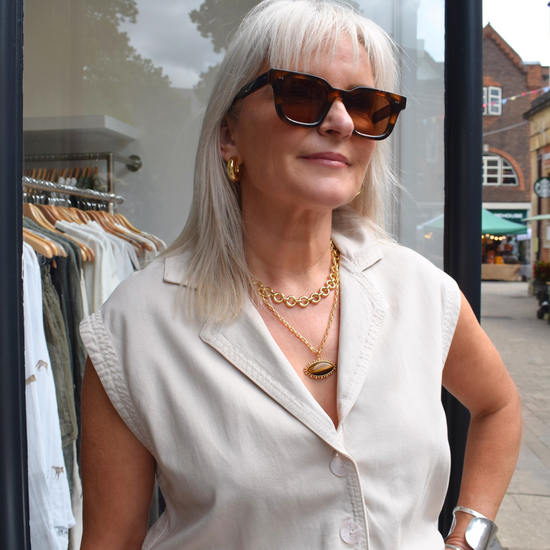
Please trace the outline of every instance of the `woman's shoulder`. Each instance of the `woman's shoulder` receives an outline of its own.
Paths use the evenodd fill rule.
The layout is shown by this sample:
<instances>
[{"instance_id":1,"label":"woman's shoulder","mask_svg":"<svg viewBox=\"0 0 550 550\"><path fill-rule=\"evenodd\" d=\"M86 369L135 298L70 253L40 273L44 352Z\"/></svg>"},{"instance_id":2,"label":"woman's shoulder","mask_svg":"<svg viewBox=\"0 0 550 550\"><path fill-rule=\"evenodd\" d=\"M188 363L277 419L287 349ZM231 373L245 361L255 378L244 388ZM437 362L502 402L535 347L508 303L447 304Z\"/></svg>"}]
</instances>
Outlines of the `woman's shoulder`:
<instances>
[{"instance_id":1,"label":"woman's shoulder","mask_svg":"<svg viewBox=\"0 0 550 550\"><path fill-rule=\"evenodd\" d=\"M340 225L333 232L333 239L340 250L342 255L342 265L361 273L384 294L388 292L395 292L418 295L433 299L438 295L452 295L454 300L459 293L457 284L451 277L429 260L416 251L390 239L377 235L376 231L367 224L355 224L344 226Z\"/></svg>"},{"instance_id":2,"label":"woman's shoulder","mask_svg":"<svg viewBox=\"0 0 550 550\"><path fill-rule=\"evenodd\" d=\"M340 218L339 222L333 227L333 239L345 260L354 264L363 271L375 265L377 270L388 270L392 272L409 271L417 271L438 276L448 277L440 268L416 251L395 241L389 236L384 236L382 232L378 232L366 222L356 219Z\"/></svg>"}]
</instances>

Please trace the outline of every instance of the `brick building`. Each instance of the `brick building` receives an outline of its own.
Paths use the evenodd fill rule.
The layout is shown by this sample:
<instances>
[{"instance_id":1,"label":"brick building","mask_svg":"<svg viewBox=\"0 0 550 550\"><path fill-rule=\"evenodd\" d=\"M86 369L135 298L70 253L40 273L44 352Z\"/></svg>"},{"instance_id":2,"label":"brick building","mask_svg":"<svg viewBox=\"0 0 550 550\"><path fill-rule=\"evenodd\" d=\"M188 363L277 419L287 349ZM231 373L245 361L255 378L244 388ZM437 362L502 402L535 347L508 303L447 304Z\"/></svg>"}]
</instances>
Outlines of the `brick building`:
<instances>
[{"instance_id":1,"label":"brick building","mask_svg":"<svg viewBox=\"0 0 550 550\"><path fill-rule=\"evenodd\" d=\"M539 90L548 85L548 67L543 67L537 62L524 62L505 40L488 24L483 31L483 84L484 88L483 123L483 207L512 221L519 221L531 212L531 184L532 180L529 141L529 125L523 115L530 109L532 101L540 94Z\"/></svg>"},{"instance_id":2,"label":"brick building","mask_svg":"<svg viewBox=\"0 0 550 550\"><path fill-rule=\"evenodd\" d=\"M550 198L546 189L538 189L540 196L537 195L535 182L540 178L550 178L550 120L550 91L534 100L530 109L524 116L530 123L531 179L533 190L531 197L532 203L531 215L536 217L531 223L532 233L531 262L537 260L550 261Z\"/></svg>"}]
</instances>

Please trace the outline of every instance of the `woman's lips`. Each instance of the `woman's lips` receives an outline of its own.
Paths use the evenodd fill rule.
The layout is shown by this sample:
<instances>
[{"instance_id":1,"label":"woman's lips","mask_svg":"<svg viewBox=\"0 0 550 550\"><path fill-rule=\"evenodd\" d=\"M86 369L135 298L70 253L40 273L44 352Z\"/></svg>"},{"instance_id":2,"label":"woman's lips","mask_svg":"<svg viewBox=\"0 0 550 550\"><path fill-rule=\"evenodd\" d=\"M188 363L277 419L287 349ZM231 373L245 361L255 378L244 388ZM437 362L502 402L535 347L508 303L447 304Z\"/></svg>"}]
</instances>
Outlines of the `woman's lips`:
<instances>
[{"instance_id":1,"label":"woman's lips","mask_svg":"<svg viewBox=\"0 0 550 550\"><path fill-rule=\"evenodd\" d=\"M331 152L322 152L308 155L304 157L306 160L310 160L320 164L331 166L340 167L349 165L348 159L344 156L340 154Z\"/></svg>"}]
</instances>

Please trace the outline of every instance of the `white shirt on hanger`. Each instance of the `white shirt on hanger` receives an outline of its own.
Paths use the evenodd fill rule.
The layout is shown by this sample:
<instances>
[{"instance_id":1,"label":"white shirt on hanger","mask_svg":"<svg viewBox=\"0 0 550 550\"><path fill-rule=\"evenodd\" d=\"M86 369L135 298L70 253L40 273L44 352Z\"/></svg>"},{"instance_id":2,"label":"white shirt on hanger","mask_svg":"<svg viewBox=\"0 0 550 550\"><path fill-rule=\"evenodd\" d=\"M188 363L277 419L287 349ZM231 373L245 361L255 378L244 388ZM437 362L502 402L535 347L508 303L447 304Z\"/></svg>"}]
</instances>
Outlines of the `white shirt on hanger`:
<instances>
[{"instance_id":1,"label":"white shirt on hanger","mask_svg":"<svg viewBox=\"0 0 550 550\"><path fill-rule=\"evenodd\" d=\"M44 333L40 269L34 251L28 244L24 243L23 264L25 351L26 403L29 488L29 504L31 545L33 550L66 550L68 543L68 530L76 524L71 509L70 493L65 470L54 381L51 369L50 360Z\"/></svg>"},{"instance_id":2,"label":"white shirt on hanger","mask_svg":"<svg viewBox=\"0 0 550 550\"><path fill-rule=\"evenodd\" d=\"M108 233L102 228L100 224L95 221L91 221L86 224L87 228L99 236L107 239L111 244L113 252L115 256L118 268L118 275L120 280L123 280L134 272L134 265L131 259L129 248L135 254L135 252L131 244L115 236ZM136 255L136 262L139 270L139 262Z\"/></svg>"},{"instance_id":3,"label":"white shirt on hanger","mask_svg":"<svg viewBox=\"0 0 550 550\"><path fill-rule=\"evenodd\" d=\"M80 225L76 223L71 223L63 221L57 221L56 227L92 249L95 255L95 260L91 263L86 261L83 265L84 276L86 284L86 293L88 298L89 312L96 312L117 286L121 280L118 275L118 266L109 240L89 230L86 225Z\"/></svg>"},{"instance_id":4,"label":"white shirt on hanger","mask_svg":"<svg viewBox=\"0 0 550 550\"><path fill-rule=\"evenodd\" d=\"M139 243L142 244L146 244L150 246L153 250L147 250L147 248L144 248L142 256L140 258L140 264L142 268L159 254L159 251L156 244L151 240L140 234L139 235L127 229L123 226L119 224L115 224L117 228L128 235Z\"/></svg>"}]
</instances>

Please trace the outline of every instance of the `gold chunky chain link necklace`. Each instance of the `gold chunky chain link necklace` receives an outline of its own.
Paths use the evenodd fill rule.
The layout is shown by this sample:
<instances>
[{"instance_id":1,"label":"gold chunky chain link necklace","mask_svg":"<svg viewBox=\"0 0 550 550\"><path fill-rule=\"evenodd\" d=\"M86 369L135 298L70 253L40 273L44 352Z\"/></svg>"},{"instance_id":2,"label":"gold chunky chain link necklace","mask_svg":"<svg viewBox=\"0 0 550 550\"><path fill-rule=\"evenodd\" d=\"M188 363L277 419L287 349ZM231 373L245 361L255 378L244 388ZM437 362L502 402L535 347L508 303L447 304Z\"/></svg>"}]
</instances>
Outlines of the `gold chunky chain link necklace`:
<instances>
[{"instance_id":1,"label":"gold chunky chain link necklace","mask_svg":"<svg viewBox=\"0 0 550 550\"><path fill-rule=\"evenodd\" d=\"M258 281L254 282L259 292L263 299L269 298L277 304L283 303L288 307L293 307L297 305L303 308L307 307L311 303L316 304L320 302L322 298L328 297L331 291L336 289L339 271L339 254L334 244L331 239L330 243L332 260L331 267L331 271L329 277L319 291L311 293L309 297L304 295L298 298L292 295L286 297L283 293L274 291L269 287L263 285Z\"/></svg>"},{"instance_id":2,"label":"gold chunky chain link necklace","mask_svg":"<svg viewBox=\"0 0 550 550\"><path fill-rule=\"evenodd\" d=\"M305 344L317 357L304 368L304 373L309 377L313 379L322 379L332 375L336 371L336 366L335 362L321 357L322 352L332 326L335 313L339 297L339 285L340 281L339 276L339 253L332 241L330 241L332 260L331 273L329 278L325 284L318 293L312 293L309 298L303 296L297 300L293 295L285 299L283 293L273 292L272 289L263 285L258 281L254 282L257 290L265 305L281 322L285 327ZM294 307L297 303L303 307L307 307L311 302L318 303L322 297L328 296L331 290L335 290L334 301L328 324L321 343L318 349L314 348L308 340L304 337L282 317L269 301L272 300L276 303L284 303L289 307ZM304 306L302 300L309 300ZM286 301L292 298L291 305ZM324 288L326 291L326 295L322 294Z\"/></svg>"}]
</instances>

